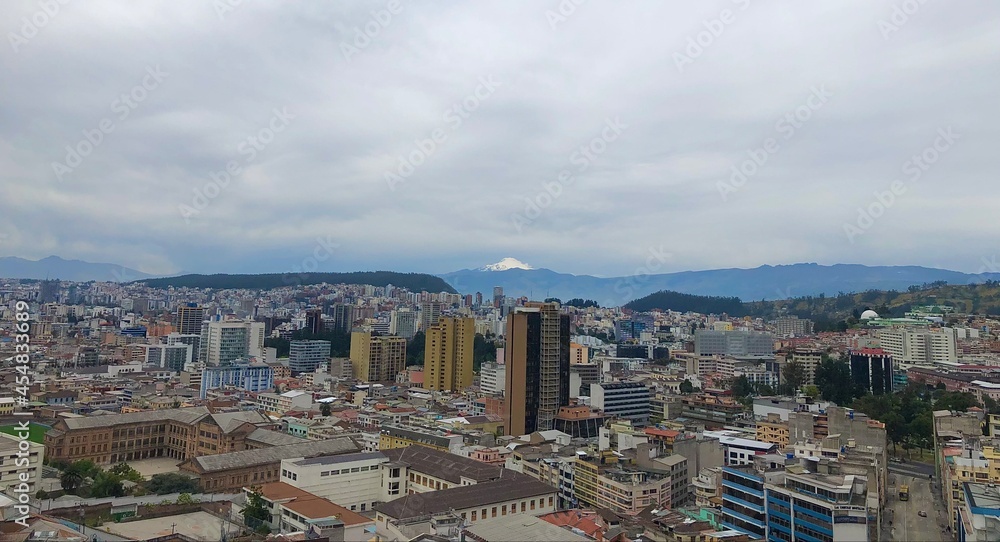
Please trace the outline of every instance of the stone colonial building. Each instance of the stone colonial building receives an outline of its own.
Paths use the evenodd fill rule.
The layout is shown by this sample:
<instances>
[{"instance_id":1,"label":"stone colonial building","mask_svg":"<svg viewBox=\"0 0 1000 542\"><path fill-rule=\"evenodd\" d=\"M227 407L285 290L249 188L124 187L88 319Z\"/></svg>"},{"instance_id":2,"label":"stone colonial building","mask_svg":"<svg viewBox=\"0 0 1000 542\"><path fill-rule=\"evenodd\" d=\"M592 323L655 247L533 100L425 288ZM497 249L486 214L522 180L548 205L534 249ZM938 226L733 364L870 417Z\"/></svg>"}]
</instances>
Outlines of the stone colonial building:
<instances>
[{"instance_id":1,"label":"stone colonial building","mask_svg":"<svg viewBox=\"0 0 1000 542\"><path fill-rule=\"evenodd\" d=\"M213 455L275 446L300 441L293 437L273 431L275 424L262 413L254 411L222 412L213 413L207 407L196 407L61 419L45 435L45 455L52 460L72 461L90 460L100 465L159 457L169 457L182 461L192 457Z\"/></svg>"}]
</instances>

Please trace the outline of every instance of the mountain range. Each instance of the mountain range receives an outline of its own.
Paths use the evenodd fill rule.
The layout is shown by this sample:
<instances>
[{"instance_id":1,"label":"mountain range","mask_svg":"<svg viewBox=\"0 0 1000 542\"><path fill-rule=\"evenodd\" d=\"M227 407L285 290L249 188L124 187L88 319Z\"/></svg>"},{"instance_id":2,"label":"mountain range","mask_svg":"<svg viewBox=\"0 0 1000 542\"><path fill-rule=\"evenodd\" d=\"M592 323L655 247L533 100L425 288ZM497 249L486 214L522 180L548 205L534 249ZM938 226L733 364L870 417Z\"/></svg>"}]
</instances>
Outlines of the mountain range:
<instances>
[{"instance_id":1,"label":"mountain range","mask_svg":"<svg viewBox=\"0 0 1000 542\"><path fill-rule=\"evenodd\" d=\"M526 296L532 299L557 298L564 300L575 298L593 299L603 306L619 306L652 293L666 290L705 296L737 297L745 301L787 299L806 296L832 295L873 290L905 290L909 287L938 282L950 284L970 284L1000 279L1000 273L973 274L918 266L869 266L853 264L821 265L812 263L772 266L767 265L749 269L737 268L614 277L600 277L562 273L546 269L535 269L512 258L504 258L499 264L438 275L462 294L480 292L490 296L495 286L503 287L505 296ZM505 268L494 271L494 267Z\"/></svg>"},{"instance_id":2,"label":"mountain range","mask_svg":"<svg viewBox=\"0 0 1000 542\"><path fill-rule=\"evenodd\" d=\"M483 293L488 299L496 286L502 287L506 296L535 299L558 298L565 301L573 298L592 299L604 306L619 306L652 293L666 291L705 296L737 297L743 301L775 300L876 290L891 291L933 283L971 284L1000 279L1000 273L973 274L918 266L869 266L853 264L822 265L807 263L741 269L737 268L611 277L569 274L532 266L509 256L494 264L437 275L383 272L363 273L321 273L296 275L294 282L305 283L338 280L350 282L376 280L427 291L456 291L463 294ZM157 280L148 274L116 264L87 262L52 256L36 261L13 257L0 257L0 277L9 278L128 282L140 280L156 286L175 285L221 288L265 288L286 284L281 275L188 275Z\"/></svg>"},{"instance_id":3,"label":"mountain range","mask_svg":"<svg viewBox=\"0 0 1000 542\"><path fill-rule=\"evenodd\" d=\"M106 263L94 263L78 260L67 260L54 255L36 261L15 257L0 257L0 277L7 278L32 279L54 279L78 282L98 281L113 282L124 282L149 278L151 275L119 265Z\"/></svg>"}]
</instances>

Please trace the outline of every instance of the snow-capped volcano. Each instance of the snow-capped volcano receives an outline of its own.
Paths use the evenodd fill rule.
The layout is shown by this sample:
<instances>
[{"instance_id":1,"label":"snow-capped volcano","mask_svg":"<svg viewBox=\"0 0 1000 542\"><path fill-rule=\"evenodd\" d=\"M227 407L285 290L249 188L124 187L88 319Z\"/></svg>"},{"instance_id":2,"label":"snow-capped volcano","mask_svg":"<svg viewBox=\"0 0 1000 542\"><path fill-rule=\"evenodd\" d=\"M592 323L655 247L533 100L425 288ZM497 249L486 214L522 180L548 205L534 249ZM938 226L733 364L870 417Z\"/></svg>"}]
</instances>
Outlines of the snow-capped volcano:
<instances>
[{"instance_id":1,"label":"snow-capped volcano","mask_svg":"<svg viewBox=\"0 0 1000 542\"><path fill-rule=\"evenodd\" d=\"M524 263L514 258L506 257L496 263L484 266L478 269L480 271L503 271L513 269L517 269L530 270L534 268L529 265Z\"/></svg>"}]
</instances>

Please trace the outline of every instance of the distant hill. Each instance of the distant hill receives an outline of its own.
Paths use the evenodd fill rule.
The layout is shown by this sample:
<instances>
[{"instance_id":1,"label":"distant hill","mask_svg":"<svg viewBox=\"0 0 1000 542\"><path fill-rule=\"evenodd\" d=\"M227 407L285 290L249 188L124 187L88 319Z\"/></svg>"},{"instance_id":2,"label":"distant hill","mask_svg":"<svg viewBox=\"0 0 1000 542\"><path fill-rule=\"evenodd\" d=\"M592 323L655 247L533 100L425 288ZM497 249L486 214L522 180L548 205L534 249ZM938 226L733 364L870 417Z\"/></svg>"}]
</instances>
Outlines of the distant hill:
<instances>
[{"instance_id":1,"label":"distant hill","mask_svg":"<svg viewBox=\"0 0 1000 542\"><path fill-rule=\"evenodd\" d=\"M15 257L0 257L0 277L22 279L54 279L78 282L98 281L103 282L128 282L148 278L152 276L148 274L116 264L104 263L94 263L78 260L66 260L56 256L51 256L35 261Z\"/></svg>"},{"instance_id":2,"label":"distant hill","mask_svg":"<svg viewBox=\"0 0 1000 542\"><path fill-rule=\"evenodd\" d=\"M563 299L577 298L594 299L603 306L621 306L633 300L656 292L667 291L704 296L738 297L743 300L770 300L819 295L834 296L843 293L862 292L874 289L905 291L908 287L941 281L951 284L967 284L1000 279L1000 273L969 274L955 271L914 266L870 266L850 264L825 265L802 263L793 265L763 266L751 269L721 269L605 278L586 275L575 275L544 269L507 268L500 270L467 269L439 275L461 293L490 293L495 286L502 286L507 297L526 296L535 300L553 297Z\"/></svg>"},{"instance_id":3,"label":"distant hill","mask_svg":"<svg viewBox=\"0 0 1000 542\"><path fill-rule=\"evenodd\" d=\"M881 317L902 317L915 306L930 305L952 306L956 313L1000 315L1000 282L990 281L982 284L952 285L937 283L911 287L904 291L891 290L887 291L876 290L833 296L807 296L785 300L742 302L737 298L729 298L680 294L676 292L658 292L630 302L625 307L640 312L658 310L690 311L705 314L726 314L733 317L751 316L771 319L783 316L795 316L815 320L819 330L834 329L840 321L852 326L856 322L861 312L868 309L875 310Z\"/></svg>"},{"instance_id":4,"label":"distant hill","mask_svg":"<svg viewBox=\"0 0 1000 542\"><path fill-rule=\"evenodd\" d=\"M295 285L328 284L364 284L376 286L394 285L416 292L420 291L458 293L441 278L432 275L417 273L403 273L384 271L372 272L271 274L215 274L211 275L193 274L137 281L156 288L178 287L224 289L259 289L264 290Z\"/></svg>"},{"instance_id":5,"label":"distant hill","mask_svg":"<svg viewBox=\"0 0 1000 542\"><path fill-rule=\"evenodd\" d=\"M866 309L875 310L881 317L902 317L915 306L926 305L942 305L951 306L959 313L1000 315L1000 282L993 280L982 284L954 285L939 283L910 287L903 291L891 290L886 291L874 290L830 297L826 296L808 296L786 300L745 303L745 314L769 318L785 315L794 315L819 321L835 322L855 318Z\"/></svg>"},{"instance_id":6,"label":"distant hill","mask_svg":"<svg viewBox=\"0 0 1000 542\"><path fill-rule=\"evenodd\" d=\"M625 305L626 308L639 312L646 312L654 309L671 310L682 312L695 312L705 314L720 314L724 313L735 316L744 316L750 309L737 297L700 296L669 291L661 291L633 301Z\"/></svg>"}]
</instances>

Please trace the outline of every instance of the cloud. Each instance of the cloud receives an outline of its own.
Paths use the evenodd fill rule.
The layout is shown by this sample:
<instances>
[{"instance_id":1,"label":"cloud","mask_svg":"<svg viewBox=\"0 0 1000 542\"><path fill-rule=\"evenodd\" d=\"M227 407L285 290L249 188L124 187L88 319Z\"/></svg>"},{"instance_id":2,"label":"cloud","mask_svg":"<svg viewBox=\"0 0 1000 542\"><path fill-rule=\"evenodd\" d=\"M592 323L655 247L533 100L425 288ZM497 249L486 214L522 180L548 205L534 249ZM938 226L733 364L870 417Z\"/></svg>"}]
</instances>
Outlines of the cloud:
<instances>
[{"instance_id":1,"label":"cloud","mask_svg":"<svg viewBox=\"0 0 1000 542\"><path fill-rule=\"evenodd\" d=\"M892 21L894 5L851 0L832 5L722 1L687 5L583 3L554 27L547 15L558 3L400 3L386 19L389 1L342 4L237 2L221 16L210 2L150 2L124 8L117 2L66 3L31 35L24 18L41 20L37 2L3 2L0 11L8 47L0 53L0 184L0 229L3 255L111 261L149 272L285 272L311 253L319 236L334 236L339 250L322 264L329 270L385 269L443 272L513 257L562 272L626 275L642 263L649 248L664 245L673 255L663 271L802 262L935 265L975 272L983 256L995 253L997 193L991 173L1000 112L993 104L1000 79L1000 8L987 3L953 11L943 2L926 2L885 38L881 21ZM841 227L899 174L901 166L948 125L964 136L853 244ZM566 168L574 168L575 180L521 233L509 218ZM770 136L782 145L738 190L721 199L716 185ZM389 190L384 174L437 129L447 136L395 190ZM62 180L51 167L107 117L115 128ZM824 84L833 96L786 140L775 124ZM616 116L629 128L579 172L572 156ZM178 211L234 160L242 172L189 221ZM157 65L169 75L122 119L113 105ZM240 145L267 127L275 109L284 107L296 117L249 161ZM447 113L474 93L484 76L502 83L456 124ZM679 71L675 54L686 53L691 42L708 44ZM369 41L346 59L342 44L358 44L360 31Z\"/></svg>"}]
</instances>

